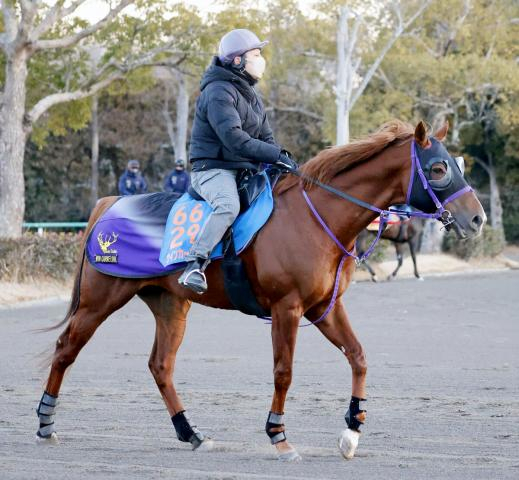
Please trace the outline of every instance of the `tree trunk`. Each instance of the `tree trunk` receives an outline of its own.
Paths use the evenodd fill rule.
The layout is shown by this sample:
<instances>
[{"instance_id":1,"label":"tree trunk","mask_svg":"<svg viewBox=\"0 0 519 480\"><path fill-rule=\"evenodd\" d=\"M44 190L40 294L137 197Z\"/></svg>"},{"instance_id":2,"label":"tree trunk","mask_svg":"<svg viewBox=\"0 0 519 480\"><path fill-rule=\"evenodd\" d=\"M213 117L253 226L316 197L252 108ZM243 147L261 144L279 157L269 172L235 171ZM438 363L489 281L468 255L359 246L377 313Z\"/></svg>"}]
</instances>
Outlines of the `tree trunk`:
<instances>
[{"instance_id":1,"label":"tree trunk","mask_svg":"<svg viewBox=\"0 0 519 480\"><path fill-rule=\"evenodd\" d=\"M343 140L341 144L348 144L350 139L350 111L349 106L346 106L346 108L343 117Z\"/></svg>"},{"instance_id":2,"label":"tree trunk","mask_svg":"<svg viewBox=\"0 0 519 480\"><path fill-rule=\"evenodd\" d=\"M27 52L22 48L11 53L7 59L5 70L5 84L3 94L3 104L0 111L0 237L12 238L21 237L25 203L23 164L27 133L24 124L24 119L26 96L27 63L28 57Z\"/></svg>"},{"instance_id":3,"label":"tree trunk","mask_svg":"<svg viewBox=\"0 0 519 480\"><path fill-rule=\"evenodd\" d=\"M342 145L348 143L349 139L346 122L347 122L349 115L348 109L346 104L347 98L346 83L347 85L347 75L352 73L346 71L349 65L346 65L346 43L348 15L348 7L342 7L338 22L337 37L337 49L336 92L337 115L336 116L336 145Z\"/></svg>"},{"instance_id":4,"label":"tree trunk","mask_svg":"<svg viewBox=\"0 0 519 480\"><path fill-rule=\"evenodd\" d=\"M273 109L269 112L268 119L270 126L278 143L279 143L278 136L279 131L278 128L278 116L275 108L271 108ZM270 88L269 95L270 103L275 106L279 104L279 90L277 82L273 82Z\"/></svg>"},{"instance_id":5,"label":"tree trunk","mask_svg":"<svg viewBox=\"0 0 519 480\"><path fill-rule=\"evenodd\" d=\"M176 126L173 145L176 159L182 159L187 163L187 153L186 149L189 109L189 97L187 88L185 75L176 71L176 76L178 83L178 88L176 102Z\"/></svg>"},{"instance_id":6,"label":"tree trunk","mask_svg":"<svg viewBox=\"0 0 519 480\"><path fill-rule=\"evenodd\" d=\"M436 220L432 219L428 219L425 223L421 243L420 249L420 253L440 253L442 250L443 239L445 234L445 230L443 228L441 223Z\"/></svg>"},{"instance_id":7,"label":"tree trunk","mask_svg":"<svg viewBox=\"0 0 519 480\"><path fill-rule=\"evenodd\" d=\"M174 70L170 70L170 74L176 81L176 118L174 123L169 110L169 101L173 90L171 84L165 84L165 95L163 113L170 142L173 148L176 159L183 159L187 164L187 152L186 148L189 111L189 97L186 79L185 75Z\"/></svg>"},{"instance_id":8,"label":"tree trunk","mask_svg":"<svg viewBox=\"0 0 519 480\"><path fill-rule=\"evenodd\" d=\"M91 149L91 180L90 205L92 209L95 205L98 199L99 177L99 132L98 109L98 96L94 95L92 98L91 119L91 142L92 140Z\"/></svg>"},{"instance_id":9,"label":"tree trunk","mask_svg":"<svg viewBox=\"0 0 519 480\"><path fill-rule=\"evenodd\" d=\"M491 165L489 165L488 171L490 183L490 212L491 228L498 230L503 230L503 218L502 220L503 212L499 187L496 176L495 168Z\"/></svg>"}]
</instances>

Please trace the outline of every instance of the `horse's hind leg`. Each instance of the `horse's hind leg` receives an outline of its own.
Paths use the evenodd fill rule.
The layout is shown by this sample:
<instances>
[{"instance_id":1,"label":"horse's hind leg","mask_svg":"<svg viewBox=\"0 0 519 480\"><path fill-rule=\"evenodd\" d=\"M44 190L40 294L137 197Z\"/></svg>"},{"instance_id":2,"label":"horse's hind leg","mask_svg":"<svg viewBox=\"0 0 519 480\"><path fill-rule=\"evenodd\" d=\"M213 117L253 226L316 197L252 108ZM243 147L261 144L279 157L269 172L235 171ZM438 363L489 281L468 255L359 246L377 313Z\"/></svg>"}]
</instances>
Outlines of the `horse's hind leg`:
<instances>
[{"instance_id":1,"label":"horse's hind leg","mask_svg":"<svg viewBox=\"0 0 519 480\"><path fill-rule=\"evenodd\" d=\"M366 259L365 261L364 259L364 265L370 274L371 278L372 281L376 283L378 280L376 273Z\"/></svg>"},{"instance_id":2,"label":"horse's hind leg","mask_svg":"<svg viewBox=\"0 0 519 480\"><path fill-rule=\"evenodd\" d=\"M420 275L417 268L416 254L416 250L415 239L413 238L408 241L411 257L413 262L414 270L414 274L417 279L422 280L424 279L420 276Z\"/></svg>"},{"instance_id":3,"label":"horse's hind leg","mask_svg":"<svg viewBox=\"0 0 519 480\"><path fill-rule=\"evenodd\" d=\"M403 263L403 255L402 244L398 243L395 243L395 248L397 260L397 266L395 270L388 276L387 280L391 280L395 278L397 274Z\"/></svg>"},{"instance_id":4,"label":"horse's hind leg","mask_svg":"<svg viewBox=\"0 0 519 480\"><path fill-rule=\"evenodd\" d=\"M141 291L139 295L152 311L156 320L156 330L155 339L149 362L149 367L169 413L176 431L177 437L181 442L190 442L194 449L212 449L212 440L202 434L190 421L174 386L173 379L174 366L177 352L182 342L186 325L186 317L191 304L189 300L180 299L172 294L160 288L152 287Z\"/></svg>"},{"instance_id":5,"label":"horse's hind leg","mask_svg":"<svg viewBox=\"0 0 519 480\"><path fill-rule=\"evenodd\" d=\"M135 295L136 285L130 281L122 279L115 280L111 277L107 277L87 267L87 272L91 273L91 278L85 279L81 288L80 304L78 310L72 314L64 331L58 338L46 387L37 409L40 425L37 435L38 439L56 442L57 438L54 426L55 407L65 372L72 364L83 347L90 339L96 330L109 315L129 301ZM92 292L101 291L112 292L110 296L96 295ZM105 289L102 283L110 283Z\"/></svg>"},{"instance_id":6,"label":"horse's hind leg","mask_svg":"<svg viewBox=\"0 0 519 480\"><path fill-rule=\"evenodd\" d=\"M348 429L344 430L339 438L339 447L344 457L348 459L353 457L358 444L360 433L359 429L366 419L366 412L362 404L365 400L366 392L365 388L367 368L366 360L362 346L355 336L341 301L337 301L333 309L322 323L317 324L317 328L346 356L352 369L352 395L349 407L345 417Z\"/></svg>"}]
</instances>

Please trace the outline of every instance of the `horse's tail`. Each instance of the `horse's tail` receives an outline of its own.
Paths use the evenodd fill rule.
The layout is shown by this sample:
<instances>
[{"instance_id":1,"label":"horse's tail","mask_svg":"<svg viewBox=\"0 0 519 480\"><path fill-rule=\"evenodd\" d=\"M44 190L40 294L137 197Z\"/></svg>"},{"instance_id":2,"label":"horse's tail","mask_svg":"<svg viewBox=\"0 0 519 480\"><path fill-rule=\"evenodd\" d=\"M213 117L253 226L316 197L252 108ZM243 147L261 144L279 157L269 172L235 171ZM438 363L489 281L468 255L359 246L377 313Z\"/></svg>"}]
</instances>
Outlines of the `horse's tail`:
<instances>
[{"instance_id":1,"label":"horse's tail","mask_svg":"<svg viewBox=\"0 0 519 480\"><path fill-rule=\"evenodd\" d=\"M61 327L67 323L77 310L79 306L80 300L81 280L85 258L85 248L88 237L95 224L99 218L114 202L117 197L105 197L98 200L91 214L81 242L80 253L80 258L76 268L72 293L69 308L63 320L57 324L40 330L44 332L52 331Z\"/></svg>"}]
</instances>

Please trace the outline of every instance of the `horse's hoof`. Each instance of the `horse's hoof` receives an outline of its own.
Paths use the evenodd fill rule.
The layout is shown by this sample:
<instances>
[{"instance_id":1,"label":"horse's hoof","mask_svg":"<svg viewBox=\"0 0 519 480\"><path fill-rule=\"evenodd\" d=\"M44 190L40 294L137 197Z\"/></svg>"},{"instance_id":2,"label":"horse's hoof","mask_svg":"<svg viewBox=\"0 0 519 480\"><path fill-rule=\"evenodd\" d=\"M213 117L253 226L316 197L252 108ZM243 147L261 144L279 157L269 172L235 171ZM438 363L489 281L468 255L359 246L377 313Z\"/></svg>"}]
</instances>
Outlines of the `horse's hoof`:
<instances>
[{"instance_id":1,"label":"horse's hoof","mask_svg":"<svg viewBox=\"0 0 519 480\"><path fill-rule=\"evenodd\" d=\"M293 449L282 453L278 453L278 458L280 461L287 462L299 462L303 459L301 457L295 449Z\"/></svg>"},{"instance_id":2,"label":"horse's hoof","mask_svg":"<svg viewBox=\"0 0 519 480\"><path fill-rule=\"evenodd\" d=\"M36 436L36 440L35 440L38 445L57 445L59 444L59 440L57 435L55 431L48 437L41 437L37 435Z\"/></svg>"},{"instance_id":3,"label":"horse's hoof","mask_svg":"<svg viewBox=\"0 0 519 480\"><path fill-rule=\"evenodd\" d=\"M199 446L193 449L195 451L205 452L212 451L214 448L214 444L215 444L214 440L208 437L206 437L202 442L202 443L198 445Z\"/></svg>"},{"instance_id":4,"label":"horse's hoof","mask_svg":"<svg viewBox=\"0 0 519 480\"><path fill-rule=\"evenodd\" d=\"M378 283L378 277L375 275L371 277L372 282L377 283Z\"/></svg>"},{"instance_id":5,"label":"horse's hoof","mask_svg":"<svg viewBox=\"0 0 519 480\"><path fill-rule=\"evenodd\" d=\"M338 446L341 453L344 458L349 460L353 458L359 441L360 433L356 431L349 429L344 429L341 433L338 439Z\"/></svg>"},{"instance_id":6,"label":"horse's hoof","mask_svg":"<svg viewBox=\"0 0 519 480\"><path fill-rule=\"evenodd\" d=\"M420 276L416 277L418 281L424 281L424 278Z\"/></svg>"}]
</instances>

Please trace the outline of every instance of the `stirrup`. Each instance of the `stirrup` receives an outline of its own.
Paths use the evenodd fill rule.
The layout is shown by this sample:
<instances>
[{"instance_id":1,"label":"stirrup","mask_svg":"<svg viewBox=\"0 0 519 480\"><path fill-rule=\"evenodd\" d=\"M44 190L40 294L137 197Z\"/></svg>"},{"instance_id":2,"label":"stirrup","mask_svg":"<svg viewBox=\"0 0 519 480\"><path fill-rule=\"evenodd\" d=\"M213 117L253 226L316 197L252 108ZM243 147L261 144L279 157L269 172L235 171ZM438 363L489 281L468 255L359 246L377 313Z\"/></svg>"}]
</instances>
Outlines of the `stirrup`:
<instances>
[{"instance_id":1,"label":"stirrup","mask_svg":"<svg viewBox=\"0 0 519 480\"><path fill-rule=\"evenodd\" d=\"M184 271L178 280L179 284L194 291L195 293L202 294L206 292L208 287L204 271L209 262L208 260L200 259L198 258L187 265Z\"/></svg>"}]
</instances>

